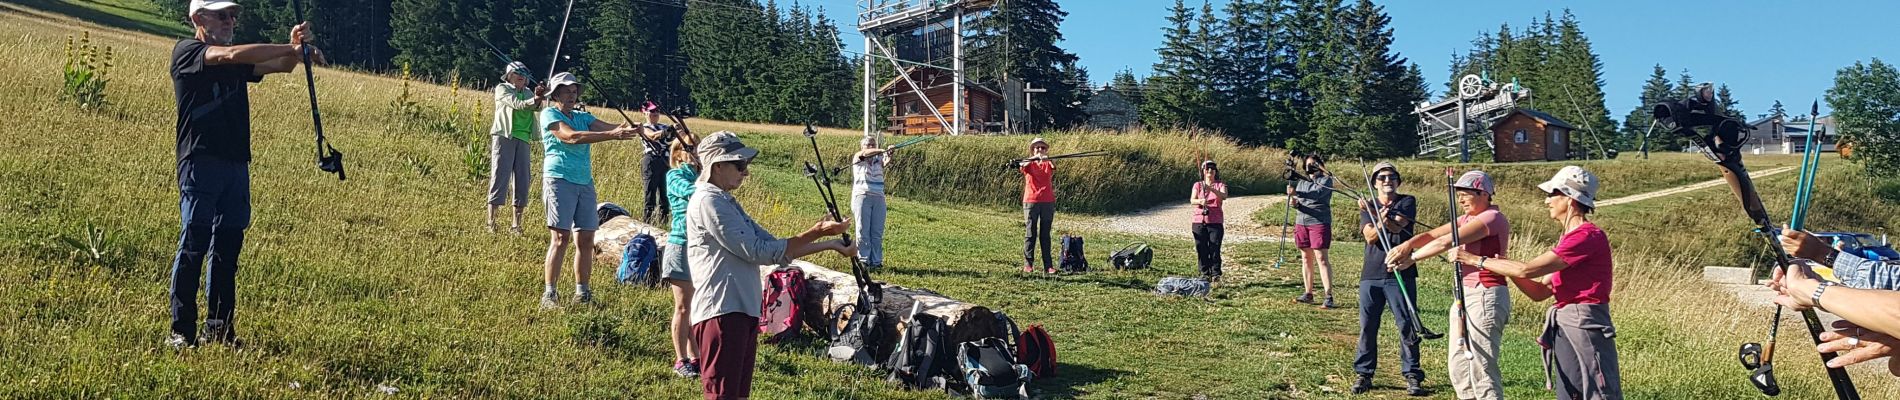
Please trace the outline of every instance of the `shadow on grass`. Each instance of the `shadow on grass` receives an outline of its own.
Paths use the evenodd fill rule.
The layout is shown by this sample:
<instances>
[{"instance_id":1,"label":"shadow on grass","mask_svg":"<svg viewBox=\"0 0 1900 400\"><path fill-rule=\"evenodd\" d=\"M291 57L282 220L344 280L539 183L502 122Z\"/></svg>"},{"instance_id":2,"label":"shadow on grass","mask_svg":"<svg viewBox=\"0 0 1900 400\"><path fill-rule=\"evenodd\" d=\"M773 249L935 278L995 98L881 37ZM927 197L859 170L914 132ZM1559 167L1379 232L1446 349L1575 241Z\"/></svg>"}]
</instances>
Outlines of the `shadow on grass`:
<instances>
[{"instance_id":1,"label":"shadow on grass","mask_svg":"<svg viewBox=\"0 0 1900 400\"><path fill-rule=\"evenodd\" d=\"M159 17L153 17L149 20L133 18L101 10L96 7L108 7L118 9L128 13L142 14L146 11L129 9L112 5L101 4L83 5L70 1L54 0L8 0L11 3L38 10L67 16L109 27L153 34L167 37L178 38L188 36L192 33L181 21L176 24L166 24L158 22ZM38 18L42 16L25 13L23 14ZM0 12L6 12L5 8L0 8Z\"/></svg>"},{"instance_id":2,"label":"shadow on grass","mask_svg":"<svg viewBox=\"0 0 1900 400\"><path fill-rule=\"evenodd\" d=\"M1112 380L1127 375L1127 371L1094 367L1085 365L1067 364L1058 363L1056 376L1052 378L1034 380L1031 384L1031 393L1034 398L1074 398L1087 392L1078 391L1078 389L1094 384Z\"/></svg>"}]
</instances>

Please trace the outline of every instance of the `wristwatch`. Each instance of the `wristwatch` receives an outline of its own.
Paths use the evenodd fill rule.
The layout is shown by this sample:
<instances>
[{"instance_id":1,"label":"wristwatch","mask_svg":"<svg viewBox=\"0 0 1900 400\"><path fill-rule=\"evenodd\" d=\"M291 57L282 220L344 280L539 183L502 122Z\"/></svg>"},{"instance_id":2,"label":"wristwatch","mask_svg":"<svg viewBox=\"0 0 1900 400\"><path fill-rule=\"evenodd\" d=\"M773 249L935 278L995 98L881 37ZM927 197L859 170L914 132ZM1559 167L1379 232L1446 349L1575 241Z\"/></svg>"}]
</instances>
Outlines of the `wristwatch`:
<instances>
[{"instance_id":1,"label":"wristwatch","mask_svg":"<svg viewBox=\"0 0 1900 400\"><path fill-rule=\"evenodd\" d=\"M1836 283L1829 281L1821 281L1811 296L1811 302L1816 308L1825 309L1820 303L1820 299L1825 290L1831 286L1837 285Z\"/></svg>"}]
</instances>

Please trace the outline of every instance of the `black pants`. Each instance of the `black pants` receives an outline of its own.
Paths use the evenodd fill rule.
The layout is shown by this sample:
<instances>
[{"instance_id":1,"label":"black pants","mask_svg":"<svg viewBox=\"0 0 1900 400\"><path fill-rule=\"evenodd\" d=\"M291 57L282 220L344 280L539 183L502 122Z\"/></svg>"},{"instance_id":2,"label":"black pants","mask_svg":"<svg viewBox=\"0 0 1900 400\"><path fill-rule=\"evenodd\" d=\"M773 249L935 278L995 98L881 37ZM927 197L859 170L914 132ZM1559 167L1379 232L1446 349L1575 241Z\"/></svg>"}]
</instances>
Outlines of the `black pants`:
<instances>
[{"instance_id":1,"label":"black pants","mask_svg":"<svg viewBox=\"0 0 1900 400\"><path fill-rule=\"evenodd\" d=\"M1199 269L1202 276L1211 279L1221 277L1222 271L1221 248L1224 236L1224 224L1210 224L1196 223L1191 225L1192 232L1194 239Z\"/></svg>"},{"instance_id":2,"label":"black pants","mask_svg":"<svg viewBox=\"0 0 1900 400\"><path fill-rule=\"evenodd\" d=\"M670 167L668 157L645 154L643 160L645 190L642 220L650 224L658 224L654 218L654 211L657 209L661 211L660 216L666 218L671 216L670 205L666 197L665 175Z\"/></svg>"},{"instance_id":3,"label":"black pants","mask_svg":"<svg viewBox=\"0 0 1900 400\"><path fill-rule=\"evenodd\" d=\"M1039 238L1044 270L1054 268L1051 259L1051 240L1050 235L1054 213L1054 203L1024 203L1026 229L1024 251L1025 265L1034 265L1034 251Z\"/></svg>"},{"instance_id":4,"label":"black pants","mask_svg":"<svg viewBox=\"0 0 1900 400\"><path fill-rule=\"evenodd\" d=\"M1358 345L1354 365L1355 372L1362 374L1373 374L1377 369L1378 339L1379 329L1384 309L1389 309L1394 316L1394 321L1398 326L1401 348L1399 352L1403 376L1422 379L1424 375L1419 365L1419 337L1414 328L1415 310L1410 310L1405 295L1410 294L1411 304L1416 304L1415 278L1391 278L1359 281L1359 314L1360 328ZM1398 285L1403 280L1407 293L1402 293Z\"/></svg>"}]
</instances>

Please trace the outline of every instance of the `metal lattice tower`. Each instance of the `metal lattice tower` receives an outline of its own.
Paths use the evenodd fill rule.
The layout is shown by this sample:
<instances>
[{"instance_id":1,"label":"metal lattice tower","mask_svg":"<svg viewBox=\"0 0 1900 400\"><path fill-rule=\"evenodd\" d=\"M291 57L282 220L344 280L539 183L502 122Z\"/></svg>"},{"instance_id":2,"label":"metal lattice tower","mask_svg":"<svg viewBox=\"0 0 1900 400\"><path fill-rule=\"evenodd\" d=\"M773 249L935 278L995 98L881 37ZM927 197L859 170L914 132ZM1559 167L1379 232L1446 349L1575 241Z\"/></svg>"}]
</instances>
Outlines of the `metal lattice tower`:
<instances>
[{"instance_id":1,"label":"metal lattice tower","mask_svg":"<svg viewBox=\"0 0 1900 400\"><path fill-rule=\"evenodd\" d=\"M1477 75L1466 75L1460 79L1457 92L1451 94L1451 98L1435 102L1423 102L1412 112L1419 117L1420 146L1418 156L1469 161L1469 155L1473 152L1487 152L1495 147L1490 134L1477 135L1483 140L1476 142L1470 140L1474 130L1482 132L1492 123L1516 110L1520 102L1528 102L1531 98L1531 90L1514 82L1501 84ZM1471 147L1483 146L1477 149Z\"/></svg>"},{"instance_id":2,"label":"metal lattice tower","mask_svg":"<svg viewBox=\"0 0 1900 400\"><path fill-rule=\"evenodd\" d=\"M994 6L997 0L859 0L858 31L864 36L862 111L865 137L875 137L883 135L873 124L877 101L874 67L877 59L884 59L897 71L900 78L905 79L920 98L927 98L922 89L904 73L904 65L947 70L953 74L953 113L948 118L932 106L931 113L948 133L955 135L963 133L969 122L966 118L964 57L963 48L966 15L971 15ZM951 48L950 65L933 64L929 57L910 57L924 59L907 59L901 56L916 53L915 49L900 49L897 43L888 43L884 38L897 34L919 33L925 40L911 46L930 46L932 33L940 34L942 30L949 32L948 42ZM921 52L929 54L927 47Z\"/></svg>"}]
</instances>

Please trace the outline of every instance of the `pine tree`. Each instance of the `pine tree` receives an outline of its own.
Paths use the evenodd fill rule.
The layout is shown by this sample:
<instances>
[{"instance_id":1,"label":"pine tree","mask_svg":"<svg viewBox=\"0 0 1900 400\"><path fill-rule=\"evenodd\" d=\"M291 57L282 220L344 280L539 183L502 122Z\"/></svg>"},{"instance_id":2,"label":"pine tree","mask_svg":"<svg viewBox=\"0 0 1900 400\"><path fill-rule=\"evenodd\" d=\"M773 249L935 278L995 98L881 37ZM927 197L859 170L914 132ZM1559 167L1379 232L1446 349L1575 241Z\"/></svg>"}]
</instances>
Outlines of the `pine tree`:
<instances>
[{"instance_id":1,"label":"pine tree","mask_svg":"<svg viewBox=\"0 0 1900 400\"><path fill-rule=\"evenodd\" d=\"M976 23L977 34L969 55L977 68L983 70L990 83L1000 83L999 78L1022 81L1029 86L1046 89L1047 93L1034 95L1026 128L1032 131L1050 128L1061 128L1075 122L1087 120L1079 104L1074 104L1075 99L1087 96L1076 91L1087 91L1088 82L1075 82L1076 71L1066 69L1079 58L1056 45L1062 38L1059 25L1067 15L1054 0L1005 0L989 16Z\"/></svg>"},{"instance_id":2,"label":"pine tree","mask_svg":"<svg viewBox=\"0 0 1900 400\"><path fill-rule=\"evenodd\" d=\"M1170 25L1164 30L1162 47L1157 50L1159 60L1153 66L1153 73L1146 83L1144 98L1139 104L1141 111L1141 121L1148 126L1158 128L1192 126L1199 121L1194 120L1197 107L1195 89L1199 84L1189 70L1191 60L1199 56L1192 43L1194 13L1180 0L1176 0L1167 19Z\"/></svg>"},{"instance_id":3,"label":"pine tree","mask_svg":"<svg viewBox=\"0 0 1900 400\"><path fill-rule=\"evenodd\" d=\"M1267 132L1268 107L1271 103L1270 88L1279 59L1278 44L1272 34L1275 5L1257 1L1235 0L1226 5L1227 20L1216 51L1216 73L1212 78L1213 100L1224 113L1220 116L1209 115L1202 118L1214 118L1215 126L1230 136L1246 144L1258 144L1269 143Z\"/></svg>"},{"instance_id":4,"label":"pine tree","mask_svg":"<svg viewBox=\"0 0 1900 400\"><path fill-rule=\"evenodd\" d=\"M1132 70L1125 69L1115 74L1105 89L1117 93L1130 104L1138 107L1143 102L1146 89L1144 83L1133 74Z\"/></svg>"},{"instance_id":5,"label":"pine tree","mask_svg":"<svg viewBox=\"0 0 1900 400\"><path fill-rule=\"evenodd\" d=\"M1639 150L1646 139L1650 144L1661 143L1653 136L1651 107L1661 102L1677 99L1677 90L1667 77L1667 70L1659 64L1653 67L1652 74L1645 83L1639 96L1639 102L1624 118L1622 137L1617 146L1622 150Z\"/></svg>"},{"instance_id":6,"label":"pine tree","mask_svg":"<svg viewBox=\"0 0 1900 400\"><path fill-rule=\"evenodd\" d=\"M1729 116L1735 118L1745 118L1745 115L1739 107L1739 102L1732 97L1729 87L1725 84L1721 84L1716 93L1717 103L1725 112Z\"/></svg>"},{"instance_id":7,"label":"pine tree","mask_svg":"<svg viewBox=\"0 0 1900 400\"><path fill-rule=\"evenodd\" d=\"M1552 72L1543 76L1540 89L1555 95L1544 98L1562 97L1564 101L1546 103L1545 111L1581 129L1573 133L1570 145L1573 158L1594 158L1607 155L1614 144L1615 122L1610 119L1603 91L1602 64L1573 14L1567 8L1554 28L1556 36L1549 38L1554 41L1550 48L1548 65L1545 69Z\"/></svg>"},{"instance_id":8,"label":"pine tree","mask_svg":"<svg viewBox=\"0 0 1900 400\"><path fill-rule=\"evenodd\" d=\"M1787 111L1779 100L1775 100L1769 111L1766 113L1759 116L1762 118L1782 118L1785 123L1788 115Z\"/></svg>"},{"instance_id":9,"label":"pine tree","mask_svg":"<svg viewBox=\"0 0 1900 400\"><path fill-rule=\"evenodd\" d=\"M1339 64L1345 55L1340 45L1337 23L1339 11L1338 0L1296 0L1287 24L1283 24L1293 60L1293 76L1298 77L1285 104L1297 126L1290 126L1286 147L1299 151L1314 151L1335 147L1337 133L1350 128L1340 117L1344 116L1349 106L1335 78L1341 69Z\"/></svg>"}]
</instances>

